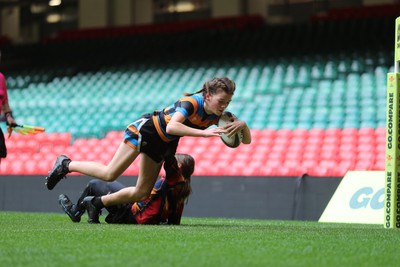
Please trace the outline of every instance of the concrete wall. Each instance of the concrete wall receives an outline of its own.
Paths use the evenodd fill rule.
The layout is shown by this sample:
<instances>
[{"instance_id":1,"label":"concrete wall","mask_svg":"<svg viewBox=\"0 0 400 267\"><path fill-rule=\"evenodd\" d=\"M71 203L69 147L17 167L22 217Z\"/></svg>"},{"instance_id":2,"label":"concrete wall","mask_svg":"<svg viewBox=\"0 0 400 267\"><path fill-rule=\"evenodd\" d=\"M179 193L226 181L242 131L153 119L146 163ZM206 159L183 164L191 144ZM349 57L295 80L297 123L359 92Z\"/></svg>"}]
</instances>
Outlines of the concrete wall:
<instances>
[{"instance_id":1,"label":"concrete wall","mask_svg":"<svg viewBox=\"0 0 400 267\"><path fill-rule=\"evenodd\" d=\"M10 39L17 40L20 38L20 29L19 25L20 17L20 8L18 7L6 7L8 8L0 9L0 35L4 35L10 38Z\"/></svg>"},{"instance_id":2,"label":"concrete wall","mask_svg":"<svg viewBox=\"0 0 400 267\"><path fill-rule=\"evenodd\" d=\"M301 179L294 177L192 177L193 194L190 198L184 212L184 216L193 217L216 217L289 220L318 220L342 178L324 178L306 177ZM1 176L0 181L0 211L56 212L62 212L57 203L58 195L62 193L66 194L75 202L90 178L83 176L71 176L61 182L51 191L46 189L44 177L40 176ZM137 177L122 177L118 180L126 185L135 185Z\"/></svg>"},{"instance_id":3,"label":"concrete wall","mask_svg":"<svg viewBox=\"0 0 400 267\"><path fill-rule=\"evenodd\" d=\"M79 28L105 27L110 24L110 20L109 13L110 5L108 0L80 0L79 3L78 13L79 21Z\"/></svg>"},{"instance_id":4,"label":"concrete wall","mask_svg":"<svg viewBox=\"0 0 400 267\"><path fill-rule=\"evenodd\" d=\"M212 0L211 3L211 13L213 18L230 16L234 16L241 15L241 1L239 0L232 0L228 1L224 0Z\"/></svg>"}]
</instances>

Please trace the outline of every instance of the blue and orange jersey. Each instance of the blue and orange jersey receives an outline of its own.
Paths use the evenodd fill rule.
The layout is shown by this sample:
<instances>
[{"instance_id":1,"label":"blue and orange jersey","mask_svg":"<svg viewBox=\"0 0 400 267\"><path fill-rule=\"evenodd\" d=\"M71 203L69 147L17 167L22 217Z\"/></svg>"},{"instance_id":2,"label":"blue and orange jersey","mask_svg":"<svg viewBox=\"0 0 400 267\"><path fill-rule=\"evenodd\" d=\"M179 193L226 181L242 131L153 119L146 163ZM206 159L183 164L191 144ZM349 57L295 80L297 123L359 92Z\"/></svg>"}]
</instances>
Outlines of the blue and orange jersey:
<instances>
[{"instance_id":1,"label":"blue and orange jersey","mask_svg":"<svg viewBox=\"0 0 400 267\"><path fill-rule=\"evenodd\" d=\"M213 114L207 114L204 109L204 98L199 94L182 98L173 104L165 108L161 111L155 112L155 116L153 116L153 121L159 135L163 141L168 142L175 140L180 137L166 134L166 127L172 117L176 112L180 112L185 118L184 125L194 128L199 129L205 129L212 125L216 125L220 116Z\"/></svg>"}]
</instances>

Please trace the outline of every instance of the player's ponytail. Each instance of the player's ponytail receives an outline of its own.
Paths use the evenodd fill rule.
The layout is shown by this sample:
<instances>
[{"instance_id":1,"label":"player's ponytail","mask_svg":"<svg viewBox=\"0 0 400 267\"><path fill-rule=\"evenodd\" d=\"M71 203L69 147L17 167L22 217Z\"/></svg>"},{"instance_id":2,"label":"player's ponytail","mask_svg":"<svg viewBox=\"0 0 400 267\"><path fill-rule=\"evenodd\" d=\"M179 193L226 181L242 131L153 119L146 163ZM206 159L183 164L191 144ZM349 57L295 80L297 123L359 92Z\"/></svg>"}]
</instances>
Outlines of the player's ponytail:
<instances>
[{"instance_id":1,"label":"player's ponytail","mask_svg":"<svg viewBox=\"0 0 400 267\"><path fill-rule=\"evenodd\" d=\"M193 93L189 93L185 92L182 94L185 96L193 96L191 95L202 93L204 90L204 88L201 89Z\"/></svg>"},{"instance_id":2,"label":"player's ponytail","mask_svg":"<svg viewBox=\"0 0 400 267\"><path fill-rule=\"evenodd\" d=\"M230 95L233 95L235 91L236 87L235 83L230 79L226 77L220 78L215 77L215 78L205 82L203 85L202 89L198 90L198 91L193 93L189 93L185 92L183 96L193 96L191 95L202 93L203 97L208 93L212 95L216 94L217 90L221 89L225 92Z\"/></svg>"}]
</instances>

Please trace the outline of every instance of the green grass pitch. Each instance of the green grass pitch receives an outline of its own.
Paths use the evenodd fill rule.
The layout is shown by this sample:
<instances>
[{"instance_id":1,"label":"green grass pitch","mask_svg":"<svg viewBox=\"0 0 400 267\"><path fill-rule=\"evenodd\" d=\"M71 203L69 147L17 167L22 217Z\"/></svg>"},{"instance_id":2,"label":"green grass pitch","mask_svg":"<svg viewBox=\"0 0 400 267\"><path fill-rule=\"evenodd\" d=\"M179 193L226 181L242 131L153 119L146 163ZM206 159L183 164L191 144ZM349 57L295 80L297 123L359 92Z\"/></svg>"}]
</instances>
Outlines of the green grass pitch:
<instances>
[{"instance_id":1,"label":"green grass pitch","mask_svg":"<svg viewBox=\"0 0 400 267\"><path fill-rule=\"evenodd\" d=\"M203 218L183 218L181 226L110 225L103 222L99 225L90 225L86 223L86 216L81 223L72 223L66 215L53 213L36 213L0 212L0 266L210 266L366 266L398 266L400 255L398 248L400 244L400 229L384 229L381 225L336 224L296 221L282 221Z\"/></svg>"}]
</instances>

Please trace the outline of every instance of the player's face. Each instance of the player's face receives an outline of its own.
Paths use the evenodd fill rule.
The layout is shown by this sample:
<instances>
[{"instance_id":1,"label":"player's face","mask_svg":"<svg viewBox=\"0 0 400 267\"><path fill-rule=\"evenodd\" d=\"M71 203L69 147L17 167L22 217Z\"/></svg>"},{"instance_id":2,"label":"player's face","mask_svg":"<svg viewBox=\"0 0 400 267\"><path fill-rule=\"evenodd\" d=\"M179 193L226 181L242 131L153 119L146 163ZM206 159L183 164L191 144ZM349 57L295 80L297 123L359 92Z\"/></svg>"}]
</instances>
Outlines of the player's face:
<instances>
[{"instance_id":1,"label":"player's face","mask_svg":"<svg viewBox=\"0 0 400 267\"><path fill-rule=\"evenodd\" d=\"M205 109L208 114L212 113L218 115L216 116L220 116L228 106L231 101L232 97L232 95L228 94L224 91L222 90L218 90L217 93L212 95L208 93L206 96L205 101Z\"/></svg>"}]
</instances>

